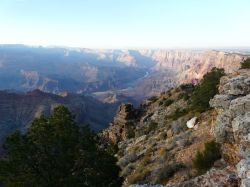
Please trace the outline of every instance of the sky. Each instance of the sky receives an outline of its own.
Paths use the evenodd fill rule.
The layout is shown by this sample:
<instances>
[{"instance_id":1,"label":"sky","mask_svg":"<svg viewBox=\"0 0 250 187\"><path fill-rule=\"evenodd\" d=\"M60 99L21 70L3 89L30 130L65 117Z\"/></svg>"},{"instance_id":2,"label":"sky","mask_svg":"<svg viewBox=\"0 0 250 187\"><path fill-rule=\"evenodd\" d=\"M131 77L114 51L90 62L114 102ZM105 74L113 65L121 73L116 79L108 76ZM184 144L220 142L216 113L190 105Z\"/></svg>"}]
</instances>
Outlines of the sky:
<instances>
[{"instance_id":1,"label":"sky","mask_svg":"<svg viewBox=\"0 0 250 187\"><path fill-rule=\"evenodd\" d=\"M93 48L202 48L225 47L250 47L250 15L249 11L250 5L250 0L0 0L0 44L21 44L51 46L63 46Z\"/></svg>"}]
</instances>

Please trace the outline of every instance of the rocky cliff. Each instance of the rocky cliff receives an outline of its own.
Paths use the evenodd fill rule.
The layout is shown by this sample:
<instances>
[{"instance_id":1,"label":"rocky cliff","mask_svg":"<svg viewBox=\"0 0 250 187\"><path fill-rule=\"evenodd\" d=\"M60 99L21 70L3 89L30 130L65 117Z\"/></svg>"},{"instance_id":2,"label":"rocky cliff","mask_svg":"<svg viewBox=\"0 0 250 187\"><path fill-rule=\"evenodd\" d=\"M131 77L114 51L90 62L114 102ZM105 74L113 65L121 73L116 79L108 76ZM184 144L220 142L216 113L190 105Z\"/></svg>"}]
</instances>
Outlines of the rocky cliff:
<instances>
[{"instance_id":1,"label":"rocky cliff","mask_svg":"<svg viewBox=\"0 0 250 187\"><path fill-rule=\"evenodd\" d=\"M219 89L219 94L214 96L210 101L211 109L202 113L195 112L186 110L190 104L189 98L193 88L185 86L162 93L159 97L155 97L144 102L138 109L128 110L128 112L121 112L121 108L132 108L131 105L123 105L118 112L118 117L106 131L112 141L117 143L119 150L117 154L118 162L122 169L121 175L125 178L124 186L138 187L140 186L149 187L147 186L188 187L190 186L199 187L209 186L214 187L219 187L224 186L235 187L239 186L246 187L250 186L250 140L249 136L250 132L250 70L242 70L232 72L221 78ZM204 143L214 139L221 144L221 150L222 158L214 163L213 167L204 173L197 173L193 167L192 161L198 151L204 150ZM124 136L123 132L124 128L128 122L132 122L133 137ZM131 119L124 116L133 116Z\"/></svg>"},{"instance_id":2,"label":"rocky cliff","mask_svg":"<svg viewBox=\"0 0 250 187\"><path fill-rule=\"evenodd\" d=\"M240 70L239 71L224 77L221 80L220 90L220 94L216 95L214 99L210 101L211 106L215 107L218 112L218 115L214 129L216 139L224 145L223 147L224 159L230 164L234 165L236 169L237 176L241 179L241 186L246 187L250 186L250 70Z\"/></svg>"},{"instance_id":3,"label":"rocky cliff","mask_svg":"<svg viewBox=\"0 0 250 187\"><path fill-rule=\"evenodd\" d=\"M186 50L139 50L140 54L147 57L152 60L153 64L149 70L149 75L138 81L133 88L129 90L124 92L125 95L131 96L136 98L140 98L144 99L151 96L158 95L162 92L178 86L184 83L198 83L205 73L209 71L214 67L220 68L224 68L226 73L231 73L235 71L239 68L241 61L247 56L242 54L236 53L231 53L220 51L208 51Z\"/></svg>"}]
</instances>

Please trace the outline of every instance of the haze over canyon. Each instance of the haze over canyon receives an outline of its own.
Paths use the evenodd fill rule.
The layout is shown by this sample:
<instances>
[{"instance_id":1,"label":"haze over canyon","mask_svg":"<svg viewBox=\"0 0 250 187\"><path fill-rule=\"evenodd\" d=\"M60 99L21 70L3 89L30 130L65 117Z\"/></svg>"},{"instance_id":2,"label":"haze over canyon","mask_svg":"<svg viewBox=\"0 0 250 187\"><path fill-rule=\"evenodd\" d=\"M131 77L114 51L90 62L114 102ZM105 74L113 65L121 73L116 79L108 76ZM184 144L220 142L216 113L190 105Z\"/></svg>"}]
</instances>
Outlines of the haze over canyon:
<instances>
[{"instance_id":1,"label":"haze over canyon","mask_svg":"<svg viewBox=\"0 0 250 187\"><path fill-rule=\"evenodd\" d=\"M129 102L138 106L142 100L159 94L184 83L192 83L196 84L203 76L206 72L210 71L213 67L224 68L226 73L231 73L238 69L241 61L247 57L248 52L244 51L190 50L99 50L76 48L35 47L20 45L0 45L0 88L1 92L0 109L2 115L0 116L1 132L1 138L16 129L20 129L25 130L33 118L44 114L48 116L55 106L59 104L66 104L75 115L80 123L89 124L93 129L98 131L106 127L112 119L119 104Z\"/></svg>"}]
</instances>

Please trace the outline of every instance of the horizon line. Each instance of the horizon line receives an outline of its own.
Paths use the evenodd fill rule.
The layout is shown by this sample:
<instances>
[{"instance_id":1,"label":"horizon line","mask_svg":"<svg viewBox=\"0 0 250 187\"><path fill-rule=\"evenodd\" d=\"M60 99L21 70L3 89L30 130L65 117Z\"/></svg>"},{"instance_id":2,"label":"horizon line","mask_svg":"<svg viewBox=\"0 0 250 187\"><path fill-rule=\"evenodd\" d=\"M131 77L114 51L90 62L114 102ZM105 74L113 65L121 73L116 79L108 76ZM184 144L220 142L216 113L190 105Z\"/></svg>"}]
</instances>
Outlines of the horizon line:
<instances>
[{"instance_id":1,"label":"horizon line","mask_svg":"<svg viewBox=\"0 0 250 187\"><path fill-rule=\"evenodd\" d=\"M1 46L5 45L14 46L22 46L38 48L40 47L47 48L64 48L79 49L83 49L102 50L208 50L227 49L238 49L242 50L245 49L249 49L250 51L250 46L236 46L238 45L232 46L209 46L185 47L178 46L168 47L89 47L81 46L63 45L53 45L35 44L16 43L0 43Z\"/></svg>"}]
</instances>

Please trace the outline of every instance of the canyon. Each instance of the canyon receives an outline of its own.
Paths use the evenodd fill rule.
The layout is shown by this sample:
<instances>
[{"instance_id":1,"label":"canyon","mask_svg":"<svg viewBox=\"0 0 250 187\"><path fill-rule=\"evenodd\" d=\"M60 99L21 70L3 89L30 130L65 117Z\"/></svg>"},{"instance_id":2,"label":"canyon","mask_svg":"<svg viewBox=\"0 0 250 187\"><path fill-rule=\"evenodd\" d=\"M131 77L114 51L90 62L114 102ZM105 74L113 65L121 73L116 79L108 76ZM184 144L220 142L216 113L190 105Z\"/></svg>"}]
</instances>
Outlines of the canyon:
<instances>
[{"instance_id":1,"label":"canyon","mask_svg":"<svg viewBox=\"0 0 250 187\"><path fill-rule=\"evenodd\" d=\"M213 67L224 68L227 73L231 73L239 68L240 62L249 54L244 53L209 50L111 50L100 50L76 48L58 48L32 47L20 45L0 45L0 90L14 90L26 92L36 89L46 92L58 94L65 92L80 93L94 96L104 94L100 99L104 97L106 93L111 93L121 95L130 96L139 101L151 96L158 95L162 92L184 83L197 83L203 76L206 72L210 71Z\"/></svg>"},{"instance_id":2,"label":"canyon","mask_svg":"<svg viewBox=\"0 0 250 187\"><path fill-rule=\"evenodd\" d=\"M143 100L154 96L158 96L162 93L185 83L190 83L197 84L204 74L212 69L213 67L224 68L226 73L232 73L238 69L241 61L247 57L249 53L245 52L206 50L101 50L78 48L48 47L37 47L21 45L0 45L0 90L2 90L0 100L0 122L2 130L1 138L17 129L25 130L30 124L33 118L43 114L49 115L50 112L55 104L64 104L70 108L74 115L76 115L79 122L87 124L96 131L100 131L107 126L114 116L118 106L122 103L130 103L135 106L139 106ZM31 94L34 90L35 95Z\"/></svg>"}]
</instances>

